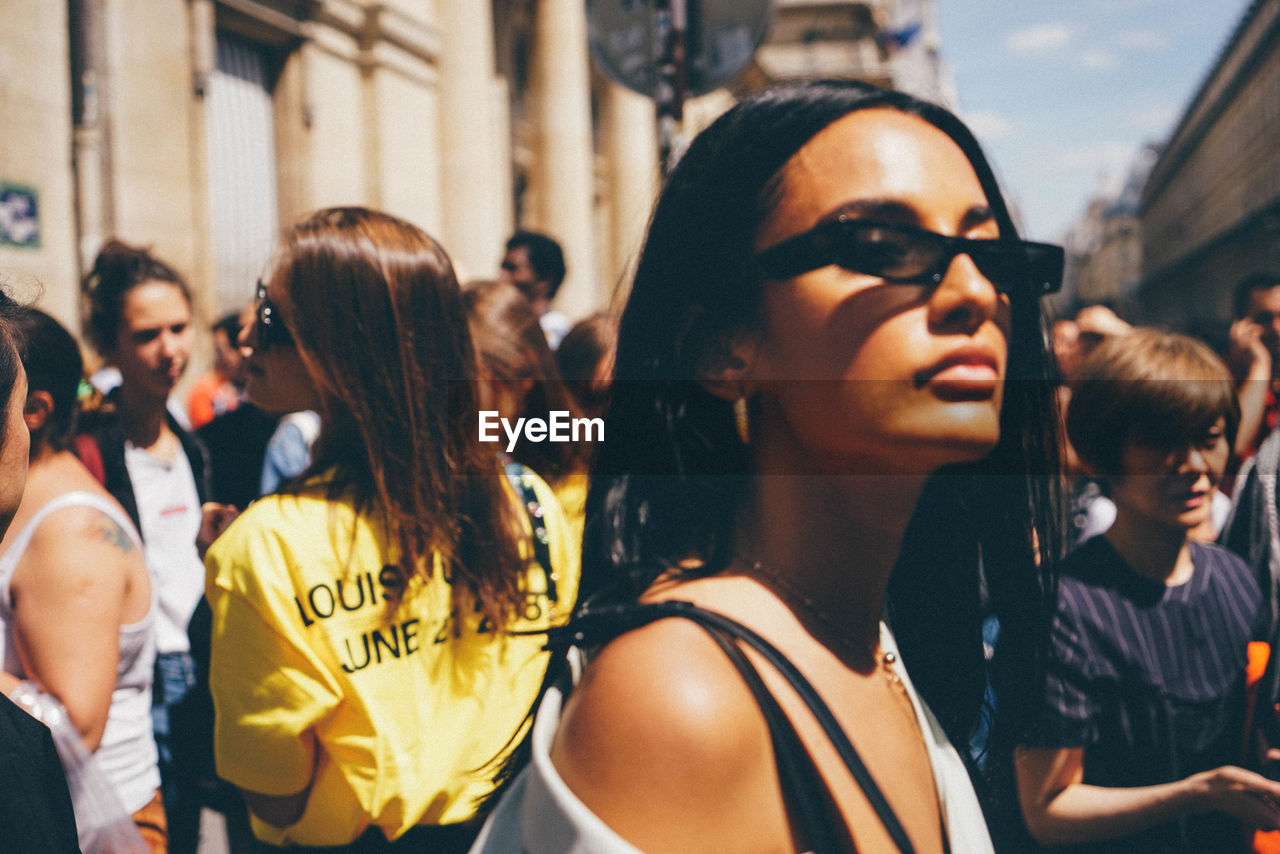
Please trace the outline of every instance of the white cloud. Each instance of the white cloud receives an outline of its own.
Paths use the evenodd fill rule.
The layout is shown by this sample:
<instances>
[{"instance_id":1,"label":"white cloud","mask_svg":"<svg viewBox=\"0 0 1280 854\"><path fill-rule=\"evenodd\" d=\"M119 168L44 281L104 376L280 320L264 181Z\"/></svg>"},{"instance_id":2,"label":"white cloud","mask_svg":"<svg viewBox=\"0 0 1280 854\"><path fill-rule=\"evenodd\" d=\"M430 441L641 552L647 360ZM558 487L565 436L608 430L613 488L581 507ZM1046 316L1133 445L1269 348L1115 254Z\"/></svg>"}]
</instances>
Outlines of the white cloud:
<instances>
[{"instance_id":1,"label":"white cloud","mask_svg":"<svg viewBox=\"0 0 1280 854\"><path fill-rule=\"evenodd\" d=\"M1005 50L1018 55L1027 55L1043 51L1063 48L1070 44L1074 35L1074 29L1065 23L1050 23L1024 28L1010 33L1004 40Z\"/></svg>"},{"instance_id":2,"label":"white cloud","mask_svg":"<svg viewBox=\"0 0 1280 854\"><path fill-rule=\"evenodd\" d=\"M1121 47L1136 50L1163 50L1169 48L1171 44L1169 39L1164 34L1148 29L1133 29L1116 33L1115 38L1116 44Z\"/></svg>"},{"instance_id":3,"label":"white cloud","mask_svg":"<svg viewBox=\"0 0 1280 854\"><path fill-rule=\"evenodd\" d=\"M1120 63L1116 55L1110 51L1103 48L1094 47L1086 50L1080 54L1078 60L1082 68L1094 71L1110 71L1118 67Z\"/></svg>"},{"instance_id":4,"label":"white cloud","mask_svg":"<svg viewBox=\"0 0 1280 854\"><path fill-rule=\"evenodd\" d=\"M1013 135L1014 129L1013 123L1002 114L992 111L980 111L978 112L965 112L962 117L966 124L981 141L987 144L1000 140L1006 139Z\"/></svg>"}]
</instances>

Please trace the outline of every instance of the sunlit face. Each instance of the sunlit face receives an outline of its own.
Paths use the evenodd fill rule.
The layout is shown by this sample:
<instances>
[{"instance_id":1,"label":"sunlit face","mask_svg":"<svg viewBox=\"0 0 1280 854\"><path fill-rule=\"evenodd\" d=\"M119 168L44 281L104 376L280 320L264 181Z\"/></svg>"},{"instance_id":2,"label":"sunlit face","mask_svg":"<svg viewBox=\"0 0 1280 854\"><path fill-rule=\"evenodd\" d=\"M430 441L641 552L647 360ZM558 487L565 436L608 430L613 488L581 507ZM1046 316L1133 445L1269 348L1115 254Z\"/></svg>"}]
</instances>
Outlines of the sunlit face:
<instances>
[{"instance_id":1,"label":"sunlit face","mask_svg":"<svg viewBox=\"0 0 1280 854\"><path fill-rule=\"evenodd\" d=\"M111 360L121 371L123 386L132 393L158 400L166 399L187 368L193 347L195 332L191 322L191 306L181 288L174 283L151 279L132 288L124 296L119 329Z\"/></svg>"},{"instance_id":2,"label":"sunlit face","mask_svg":"<svg viewBox=\"0 0 1280 854\"><path fill-rule=\"evenodd\" d=\"M263 410L274 413L286 413L305 410L319 410L321 398L298 348L292 344L273 343L264 349L260 344L256 312L242 324L238 342L244 355L244 370L247 377L245 392L249 400ZM268 284L268 299L279 302L278 291ZM283 323L277 311L274 322Z\"/></svg>"},{"instance_id":3,"label":"sunlit face","mask_svg":"<svg viewBox=\"0 0 1280 854\"><path fill-rule=\"evenodd\" d=\"M19 363L17 377L4 415L5 423L3 446L0 450L0 538L4 535L19 505L24 491L29 461L30 439L28 428L23 416L28 390L26 372Z\"/></svg>"},{"instance_id":4,"label":"sunlit face","mask_svg":"<svg viewBox=\"0 0 1280 854\"><path fill-rule=\"evenodd\" d=\"M762 325L750 377L758 384L761 440L787 443L817 471L929 472L944 464L982 458L998 440L1010 313L1007 297L1000 295L967 255L958 255L939 286L888 284L883 279L831 265L792 278L764 283ZM998 228L972 165L951 138L921 119L888 109L871 109L848 114L815 136L785 165L781 198L756 237L757 252L840 214L912 225L946 235L982 239L999 237Z\"/></svg>"},{"instance_id":5,"label":"sunlit face","mask_svg":"<svg viewBox=\"0 0 1280 854\"><path fill-rule=\"evenodd\" d=\"M1228 461L1230 452L1224 419L1220 418L1205 434L1179 447L1170 448L1156 447L1129 441L1122 446L1120 459L1122 475L1109 478L1112 499L1117 507L1117 514L1126 513L1167 528L1188 531L1207 521L1211 513L1213 489L1220 481Z\"/></svg>"}]
</instances>

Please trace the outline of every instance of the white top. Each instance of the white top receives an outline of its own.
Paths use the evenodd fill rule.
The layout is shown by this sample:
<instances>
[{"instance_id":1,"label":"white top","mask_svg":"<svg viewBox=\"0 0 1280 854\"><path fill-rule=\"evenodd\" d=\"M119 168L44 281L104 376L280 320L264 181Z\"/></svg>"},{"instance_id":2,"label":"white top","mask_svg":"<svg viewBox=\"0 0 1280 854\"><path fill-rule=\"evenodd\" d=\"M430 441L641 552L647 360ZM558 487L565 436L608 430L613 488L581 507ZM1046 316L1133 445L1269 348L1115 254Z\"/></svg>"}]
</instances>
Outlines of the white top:
<instances>
[{"instance_id":1,"label":"white top","mask_svg":"<svg viewBox=\"0 0 1280 854\"><path fill-rule=\"evenodd\" d=\"M156 746L152 732L151 705L155 645L154 630L156 609L153 590L152 606L141 621L120 626L117 678L102 739L94 756L128 813L136 812L151 800L160 784ZM122 528L141 552L142 545L131 521L116 505L101 496L87 492L69 492L57 497L43 506L19 533L10 548L0 556L0 649L5 671L22 678L27 677L18 658L14 642L12 601L10 587L12 575L40 523L57 510L69 507L89 507L102 513Z\"/></svg>"},{"instance_id":2,"label":"white top","mask_svg":"<svg viewBox=\"0 0 1280 854\"><path fill-rule=\"evenodd\" d=\"M137 506L146 561L155 591L158 608L156 631L157 652L161 654L189 652L188 623L203 593L205 572L195 544L201 523L201 508L194 476L187 455L179 450L172 461L165 461L125 441L125 462Z\"/></svg>"},{"instance_id":3,"label":"white top","mask_svg":"<svg viewBox=\"0 0 1280 854\"><path fill-rule=\"evenodd\" d=\"M540 316L539 321L544 335L551 350L556 350L564 337L573 326L568 317L559 311L549 310Z\"/></svg>"},{"instance_id":4,"label":"white top","mask_svg":"<svg viewBox=\"0 0 1280 854\"><path fill-rule=\"evenodd\" d=\"M590 810L561 779L550 758L550 749L559 721L565 694L558 686L548 690L537 713L532 734L532 759L494 810L472 848L470 854L640 854L639 849L624 840ZM982 811L961 757L916 692L899 658L894 668L906 688L924 735L951 854L995 854ZM897 655L897 646L886 625L881 624L881 648ZM574 682L579 674L574 660Z\"/></svg>"}]
</instances>

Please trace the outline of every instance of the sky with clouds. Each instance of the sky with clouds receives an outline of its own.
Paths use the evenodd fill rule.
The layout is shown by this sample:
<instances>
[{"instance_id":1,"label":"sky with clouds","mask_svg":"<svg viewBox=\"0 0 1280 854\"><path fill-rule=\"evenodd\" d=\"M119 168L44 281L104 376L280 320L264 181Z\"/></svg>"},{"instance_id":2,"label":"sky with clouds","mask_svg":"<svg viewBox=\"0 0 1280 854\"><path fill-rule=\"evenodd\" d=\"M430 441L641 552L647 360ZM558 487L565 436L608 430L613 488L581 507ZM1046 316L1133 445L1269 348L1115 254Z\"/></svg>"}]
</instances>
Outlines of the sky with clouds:
<instances>
[{"instance_id":1,"label":"sky with clouds","mask_svg":"<svg viewBox=\"0 0 1280 854\"><path fill-rule=\"evenodd\" d=\"M1020 211L1023 230L1033 239L1060 240L1097 192L1123 181L1143 144L1167 139L1252 0L941 0L936 0L941 56L953 75L958 96L957 111L971 125L995 165L1007 195Z\"/></svg>"}]
</instances>

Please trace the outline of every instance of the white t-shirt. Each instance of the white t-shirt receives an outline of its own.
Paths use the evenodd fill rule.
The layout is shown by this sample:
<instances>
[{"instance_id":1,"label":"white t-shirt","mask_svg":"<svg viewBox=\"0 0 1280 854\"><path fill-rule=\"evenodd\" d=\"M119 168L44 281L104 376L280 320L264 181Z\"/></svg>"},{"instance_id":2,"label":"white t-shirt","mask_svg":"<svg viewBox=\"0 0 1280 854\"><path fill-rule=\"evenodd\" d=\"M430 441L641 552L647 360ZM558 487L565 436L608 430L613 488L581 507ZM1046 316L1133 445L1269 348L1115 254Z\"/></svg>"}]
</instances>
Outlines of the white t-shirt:
<instances>
[{"instance_id":1,"label":"white t-shirt","mask_svg":"<svg viewBox=\"0 0 1280 854\"><path fill-rule=\"evenodd\" d=\"M201 508L193 472L186 454L179 450L171 462L167 462L125 441L125 462L137 506L146 562L156 589L157 611L156 638L158 654L189 652L188 623L203 593L204 567L195 546L201 523Z\"/></svg>"}]
</instances>

